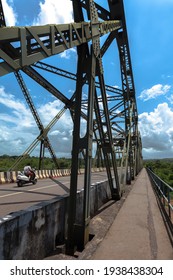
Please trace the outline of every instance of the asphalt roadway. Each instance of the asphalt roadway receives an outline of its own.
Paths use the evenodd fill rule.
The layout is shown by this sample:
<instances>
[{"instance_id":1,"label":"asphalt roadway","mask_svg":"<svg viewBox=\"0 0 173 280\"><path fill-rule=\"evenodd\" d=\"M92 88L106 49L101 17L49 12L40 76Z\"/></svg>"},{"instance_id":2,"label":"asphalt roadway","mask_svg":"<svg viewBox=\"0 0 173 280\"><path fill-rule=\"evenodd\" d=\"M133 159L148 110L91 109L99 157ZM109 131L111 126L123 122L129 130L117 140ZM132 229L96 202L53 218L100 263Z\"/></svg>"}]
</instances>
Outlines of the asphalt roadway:
<instances>
[{"instance_id":1,"label":"asphalt roadway","mask_svg":"<svg viewBox=\"0 0 173 280\"><path fill-rule=\"evenodd\" d=\"M46 179L39 179L36 185L31 184L25 185L19 188L16 183L4 184L0 184L0 218L2 218L10 213L26 209L26 208L44 201L47 201L56 197L64 195L69 193L70 183L70 176L62 176L64 177L53 178L53 180L48 178ZM106 172L98 172L96 173L92 173L92 184L98 182L106 180L107 178ZM83 185L84 176L79 174L78 179L78 189L82 189L84 184Z\"/></svg>"},{"instance_id":2,"label":"asphalt roadway","mask_svg":"<svg viewBox=\"0 0 173 280\"><path fill-rule=\"evenodd\" d=\"M132 184L126 187L126 191L120 201L110 201L102 207L97 215L91 219L90 226L90 232L94 237L91 241L87 243L86 247L80 254L79 252L73 257L54 252L48 259L90 259L97 260L102 259L123 260L127 259L134 260L142 259L157 260L173 260L173 249L169 240L161 214L146 171L143 169ZM16 183L6 184L0 185L0 218L3 218L10 213L25 209L33 205L68 193L70 184L70 176L54 178L54 181L50 179L40 179L36 185L31 184L18 188ZM108 178L105 172L92 173L92 183L103 181ZM78 189L82 189L84 176L79 174Z\"/></svg>"}]
</instances>

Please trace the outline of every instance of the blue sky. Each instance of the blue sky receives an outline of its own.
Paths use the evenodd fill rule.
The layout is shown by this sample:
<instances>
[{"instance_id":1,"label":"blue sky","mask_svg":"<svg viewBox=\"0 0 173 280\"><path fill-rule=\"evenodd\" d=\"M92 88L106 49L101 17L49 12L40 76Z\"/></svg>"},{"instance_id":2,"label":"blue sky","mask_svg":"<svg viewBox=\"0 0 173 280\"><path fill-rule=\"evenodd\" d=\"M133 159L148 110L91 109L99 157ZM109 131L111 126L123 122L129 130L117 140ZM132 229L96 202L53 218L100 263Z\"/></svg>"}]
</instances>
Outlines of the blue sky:
<instances>
[{"instance_id":1,"label":"blue sky","mask_svg":"<svg viewBox=\"0 0 173 280\"><path fill-rule=\"evenodd\" d=\"M173 0L124 0L127 27L136 92L136 96L139 118L139 128L141 133L143 146L143 157L147 159L152 158L158 158L173 157L173 57L172 53L173 29ZM0 155L7 154L17 155L23 153L36 137L38 136L39 132L37 127L14 76L13 73L0 78ZM2 0L4 7L7 25L11 26L16 25L20 26L53 23L66 23L72 21L71 0ZM23 75L25 81L38 112L42 121L45 126L52 120L59 110L63 108L63 104L44 89L37 85L28 77ZM49 133L49 137L58 156L70 156L71 150L71 142L72 124L68 111ZM116 47L111 46L111 51L105 57L103 62L106 76L106 83L115 86L121 86L119 71L119 62ZM77 59L75 50L71 50L55 57L46 59L45 62L75 73ZM63 93L70 98L75 88L75 83L70 80L64 80L63 78L51 75L46 73L45 77L51 81ZM104 6L106 1L97 0L97 3ZM37 148L35 154L39 153Z\"/></svg>"}]
</instances>

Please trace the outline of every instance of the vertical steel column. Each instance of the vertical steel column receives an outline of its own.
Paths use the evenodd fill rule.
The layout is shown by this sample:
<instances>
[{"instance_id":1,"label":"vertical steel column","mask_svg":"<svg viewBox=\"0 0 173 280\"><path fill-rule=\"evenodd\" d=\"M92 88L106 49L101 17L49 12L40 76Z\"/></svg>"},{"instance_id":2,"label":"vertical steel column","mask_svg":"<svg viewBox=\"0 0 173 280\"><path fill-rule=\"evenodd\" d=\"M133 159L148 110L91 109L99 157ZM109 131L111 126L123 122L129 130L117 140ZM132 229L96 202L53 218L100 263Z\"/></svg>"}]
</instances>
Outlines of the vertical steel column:
<instances>
[{"instance_id":1,"label":"vertical steel column","mask_svg":"<svg viewBox=\"0 0 173 280\"><path fill-rule=\"evenodd\" d=\"M68 231L66 249L66 254L73 255L77 247L78 250L83 250L86 244L89 240L89 232L90 210L90 197L91 175L92 153L93 125L94 98L95 94L95 79L96 63L96 59L92 46L90 55L88 49L88 44L84 44L78 47L77 46L78 56L77 78L76 89L75 109L74 118L73 142L72 151L72 164L71 171L70 194L69 200L68 223ZM81 150L85 150L85 163L84 186L83 208L81 217L76 217L77 187L78 176L79 154ZM88 80L89 87L88 94L88 101L87 124L87 129L86 134L82 139L80 135L81 131L81 113L82 97L83 79L86 72ZM82 12L80 8L80 1L73 1L74 15L76 21L83 20Z\"/></svg>"},{"instance_id":2,"label":"vertical steel column","mask_svg":"<svg viewBox=\"0 0 173 280\"><path fill-rule=\"evenodd\" d=\"M2 4L2 0L0 0L0 27L6 26L5 18Z\"/></svg>"},{"instance_id":3,"label":"vertical steel column","mask_svg":"<svg viewBox=\"0 0 173 280\"><path fill-rule=\"evenodd\" d=\"M116 158L113 141L111 127L108 108L107 99L105 88L103 75L101 67L101 58L99 58L97 65L97 72L100 84L103 105L104 117L103 121L100 113L99 102L97 96L97 94L95 98L95 111L98 128L100 134L100 138L101 148L103 153L105 165L107 173L109 184L111 190L112 198L115 199L119 199L121 195L121 192L119 182L118 173L117 169Z\"/></svg>"},{"instance_id":4,"label":"vertical steel column","mask_svg":"<svg viewBox=\"0 0 173 280\"><path fill-rule=\"evenodd\" d=\"M137 136L137 128L136 121L137 113L135 95L135 91L131 61L126 26L125 14L124 9L123 0L108 0L109 8L110 6L111 19L115 18L122 21L122 31L117 32L116 36L118 48L119 48L120 66L122 82L122 86L124 97L124 101L125 123L125 144L124 148L126 149L125 162L126 175L127 179L127 183L131 183L131 181L134 177L134 170L135 166L134 159L135 161L133 142L133 137ZM132 110L133 107L133 112Z\"/></svg>"},{"instance_id":5,"label":"vertical steel column","mask_svg":"<svg viewBox=\"0 0 173 280\"><path fill-rule=\"evenodd\" d=\"M117 34L117 44L118 42L120 60L121 68L122 86L124 99L125 119L125 130L126 136L125 134L125 139L126 147L125 145L126 153L126 162L125 166L126 170L126 180L129 185L131 182L131 134L130 109L131 104L130 93L130 87L128 77L128 72L127 66L128 68L127 61L127 49L124 31Z\"/></svg>"},{"instance_id":6,"label":"vertical steel column","mask_svg":"<svg viewBox=\"0 0 173 280\"><path fill-rule=\"evenodd\" d=\"M72 158L71 176L70 189L69 206L68 217L68 232L66 249L66 253L72 255L74 254L76 248L74 247L76 246L78 250L83 250L85 245L89 240L89 232L90 210L90 197L91 175L92 153L93 124L94 97L95 89L95 77L96 59L94 54L91 49L91 54L87 59L86 54L86 46L84 45L79 47L78 48L78 69L77 73L76 96L75 104L74 125L73 137ZM85 163L84 186L84 191L83 204L82 217L76 217L76 208L77 186L78 176L79 154L81 150L85 150ZM82 90L83 84L83 77L84 69L87 65L88 69L87 71L89 84L88 101L87 126L87 131L85 136L82 139L80 135L81 129L81 125L80 121L81 115Z\"/></svg>"}]
</instances>

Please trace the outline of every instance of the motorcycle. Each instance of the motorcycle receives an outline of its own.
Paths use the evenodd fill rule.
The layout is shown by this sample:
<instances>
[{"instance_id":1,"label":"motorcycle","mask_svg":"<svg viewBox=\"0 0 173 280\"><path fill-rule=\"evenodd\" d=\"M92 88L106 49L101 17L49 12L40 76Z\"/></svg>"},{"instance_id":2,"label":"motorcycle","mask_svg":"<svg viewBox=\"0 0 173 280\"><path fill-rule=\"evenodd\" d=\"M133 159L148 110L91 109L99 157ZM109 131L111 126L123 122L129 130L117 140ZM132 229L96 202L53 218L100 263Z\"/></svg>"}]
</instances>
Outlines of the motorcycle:
<instances>
[{"instance_id":1,"label":"motorcycle","mask_svg":"<svg viewBox=\"0 0 173 280\"><path fill-rule=\"evenodd\" d=\"M37 178L35 172L35 170L33 170L35 175L34 179L32 179L24 174L24 172L19 172L17 178L17 182L16 180L18 187L21 187L26 184L33 183L31 184L36 184L37 182Z\"/></svg>"}]
</instances>

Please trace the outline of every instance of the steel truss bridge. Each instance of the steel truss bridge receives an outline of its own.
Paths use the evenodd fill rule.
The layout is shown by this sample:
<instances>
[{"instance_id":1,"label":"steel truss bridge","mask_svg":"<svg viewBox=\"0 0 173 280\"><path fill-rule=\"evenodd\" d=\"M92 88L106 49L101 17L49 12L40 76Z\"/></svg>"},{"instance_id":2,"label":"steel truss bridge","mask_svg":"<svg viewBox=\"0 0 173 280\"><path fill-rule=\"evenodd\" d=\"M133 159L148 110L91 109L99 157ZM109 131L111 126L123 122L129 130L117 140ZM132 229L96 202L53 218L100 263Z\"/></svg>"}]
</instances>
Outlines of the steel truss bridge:
<instances>
[{"instance_id":1,"label":"steel truss bridge","mask_svg":"<svg viewBox=\"0 0 173 280\"><path fill-rule=\"evenodd\" d=\"M72 149L72 160L69 205L67 239L66 250L67 254L73 254L76 247L81 251L89 239L91 170L94 150L93 146L97 146L94 157L97 167L105 167L111 192L113 199L120 199L126 184L131 182L142 168L142 147L140 133L138 129L138 116L133 75L128 40L123 0L107 0L108 10L92 0L72 0L74 22L66 24L49 24L44 26L6 27L2 3L0 0L0 76L7 75L12 72L14 73L39 129L40 133L11 169L15 168L21 159L32 152L35 147L40 143L40 161L39 168L41 168L44 155L44 149L47 148L57 168L59 163L48 136L49 131L68 109L73 122ZM63 103L62 108L48 125L44 127L23 78L24 73L55 97ZM104 57L113 49L118 53L119 58L118 68L120 72L121 88L114 87L105 83ZM72 73L54 66L47 63L46 59L54 55L55 61L57 56L71 48L76 48L77 58L76 73ZM82 154L85 163L83 209L81 209L82 217L79 222L76 216L76 202L79 161ZM59 75L66 79L72 79L75 83L75 90L70 98L56 87L40 73L44 72L54 75ZM82 122L86 123L86 134L82 136ZM115 85L117 78L115 74Z\"/></svg>"}]
</instances>

